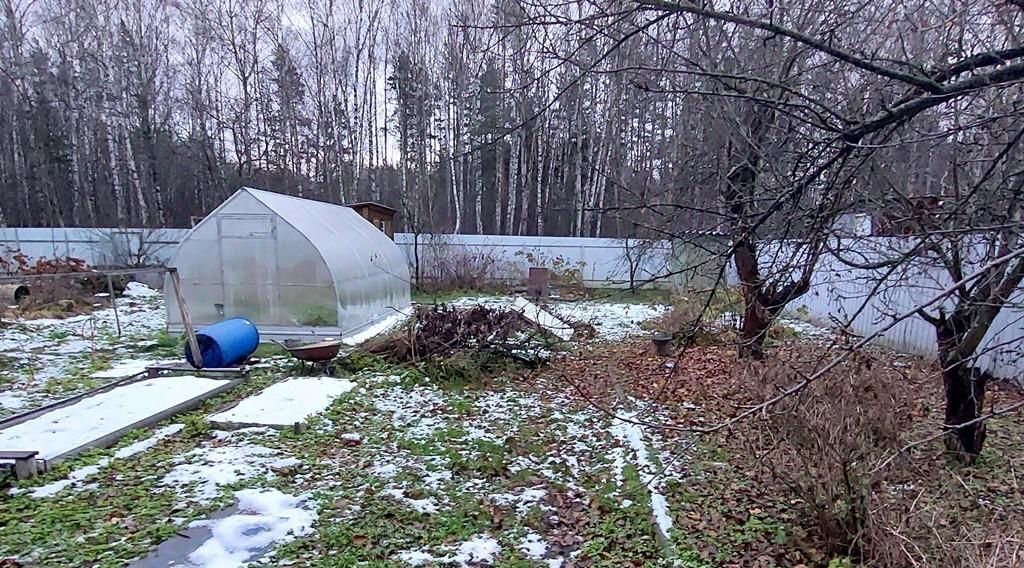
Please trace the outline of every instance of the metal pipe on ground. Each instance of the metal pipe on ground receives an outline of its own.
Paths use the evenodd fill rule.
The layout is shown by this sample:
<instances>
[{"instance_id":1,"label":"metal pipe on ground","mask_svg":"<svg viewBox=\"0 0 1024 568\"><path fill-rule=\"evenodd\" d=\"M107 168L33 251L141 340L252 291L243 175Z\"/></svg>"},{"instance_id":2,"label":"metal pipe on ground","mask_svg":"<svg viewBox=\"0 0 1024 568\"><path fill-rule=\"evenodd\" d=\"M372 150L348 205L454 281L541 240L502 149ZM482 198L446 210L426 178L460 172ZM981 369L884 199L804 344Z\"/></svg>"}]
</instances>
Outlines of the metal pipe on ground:
<instances>
[{"instance_id":1,"label":"metal pipe on ground","mask_svg":"<svg viewBox=\"0 0 1024 568\"><path fill-rule=\"evenodd\" d=\"M31 294L30 288L26 285L19 283L8 283L6 284L0 284L0 305L7 306L12 306L20 304L20 302Z\"/></svg>"}]
</instances>

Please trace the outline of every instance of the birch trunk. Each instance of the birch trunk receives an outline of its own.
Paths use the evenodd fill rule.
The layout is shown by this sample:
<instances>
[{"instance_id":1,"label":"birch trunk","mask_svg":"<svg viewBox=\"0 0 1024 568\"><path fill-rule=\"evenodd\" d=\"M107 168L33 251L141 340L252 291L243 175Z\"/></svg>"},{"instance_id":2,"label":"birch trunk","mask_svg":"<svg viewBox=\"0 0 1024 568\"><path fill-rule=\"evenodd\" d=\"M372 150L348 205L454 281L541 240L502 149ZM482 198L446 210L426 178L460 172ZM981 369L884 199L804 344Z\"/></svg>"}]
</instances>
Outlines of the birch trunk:
<instances>
[{"instance_id":1,"label":"birch trunk","mask_svg":"<svg viewBox=\"0 0 1024 568\"><path fill-rule=\"evenodd\" d=\"M141 184L130 136L126 127L122 126L122 134L124 143L125 155L125 162L128 168L129 182L134 191L135 200L138 211L138 217L143 227L146 226L149 220L149 208Z\"/></svg>"}]
</instances>

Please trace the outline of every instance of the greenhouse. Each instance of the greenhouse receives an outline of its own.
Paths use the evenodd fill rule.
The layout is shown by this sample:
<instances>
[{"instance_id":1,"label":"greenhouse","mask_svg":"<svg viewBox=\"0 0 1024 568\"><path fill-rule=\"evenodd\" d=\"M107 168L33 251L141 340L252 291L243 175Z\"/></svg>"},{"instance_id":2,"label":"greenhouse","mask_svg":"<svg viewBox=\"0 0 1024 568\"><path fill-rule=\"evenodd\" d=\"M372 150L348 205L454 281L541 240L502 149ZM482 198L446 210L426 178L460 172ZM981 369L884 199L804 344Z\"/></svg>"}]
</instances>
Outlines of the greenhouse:
<instances>
[{"instance_id":1,"label":"greenhouse","mask_svg":"<svg viewBox=\"0 0 1024 568\"><path fill-rule=\"evenodd\" d=\"M170 264L179 271L182 292L193 324L199 327L232 317L246 317L257 325L262 339L334 337L350 338L364 335L394 319L410 307L410 280L407 260L394 241L349 207L243 187L196 225L181 242ZM177 334L184 330L181 315L169 278L166 286L168 330Z\"/></svg>"}]
</instances>

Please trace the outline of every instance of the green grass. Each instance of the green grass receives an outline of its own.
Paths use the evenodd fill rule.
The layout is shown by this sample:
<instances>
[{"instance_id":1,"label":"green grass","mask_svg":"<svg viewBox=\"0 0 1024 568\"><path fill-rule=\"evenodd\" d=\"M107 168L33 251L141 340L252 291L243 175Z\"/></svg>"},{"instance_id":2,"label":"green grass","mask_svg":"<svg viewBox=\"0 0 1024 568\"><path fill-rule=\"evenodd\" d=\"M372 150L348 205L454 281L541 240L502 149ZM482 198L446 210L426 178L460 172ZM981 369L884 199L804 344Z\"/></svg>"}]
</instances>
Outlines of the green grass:
<instances>
[{"instance_id":1,"label":"green grass","mask_svg":"<svg viewBox=\"0 0 1024 568\"><path fill-rule=\"evenodd\" d=\"M672 295L670 290L647 288L639 288L634 290L615 288L589 288L584 291L588 300L593 300L620 303L649 304L665 304L670 303Z\"/></svg>"},{"instance_id":2,"label":"green grass","mask_svg":"<svg viewBox=\"0 0 1024 568\"><path fill-rule=\"evenodd\" d=\"M261 359L275 357L287 356L288 352L281 346L275 343L260 343L256 350L252 356Z\"/></svg>"},{"instance_id":3,"label":"green grass","mask_svg":"<svg viewBox=\"0 0 1024 568\"><path fill-rule=\"evenodd\" d=\"M185 341L184 336L178 336L172 335L164 331L159 331L153 338L153 344L146 347L144 351L160 356L181 356Z\"/></svg>"},{"instance_id":4,"label":"green grass","mask_svg":"<svg viewBox=\"0 0 1024 568\"><path fill-rule=\"evenodd\" d=\"M467 297L490 297L503 295L502 293L489 291L458 289L453 290L435 291L414 290L412 294L412 301L416 303L425 304L438 304L450 302L457 299Z\"/></svg>"}]
</instances>

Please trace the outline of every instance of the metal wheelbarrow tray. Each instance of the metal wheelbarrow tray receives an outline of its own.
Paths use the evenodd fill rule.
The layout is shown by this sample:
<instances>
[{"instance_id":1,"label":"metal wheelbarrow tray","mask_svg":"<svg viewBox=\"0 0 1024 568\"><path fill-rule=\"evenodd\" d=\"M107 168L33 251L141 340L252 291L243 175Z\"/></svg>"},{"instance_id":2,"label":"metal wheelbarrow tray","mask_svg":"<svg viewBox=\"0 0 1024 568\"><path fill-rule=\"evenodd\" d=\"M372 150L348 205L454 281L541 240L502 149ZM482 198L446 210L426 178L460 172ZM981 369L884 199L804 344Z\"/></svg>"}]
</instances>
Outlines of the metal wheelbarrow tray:
<instances>
[{"instance_id":1,"label":"metal wheelbarrow tray","mask_svg":"<svg viewBox=\"0 0 1024 568\"><path fill-rule=\"evenodd\" d=\"M342 346L342 341L338 339L299 345L291 345L284 343L276 342L283 348L294 358L303 361L314 363L319 363L329 361L335 358L339 353Z\"/></svg>"}]
</instances>

